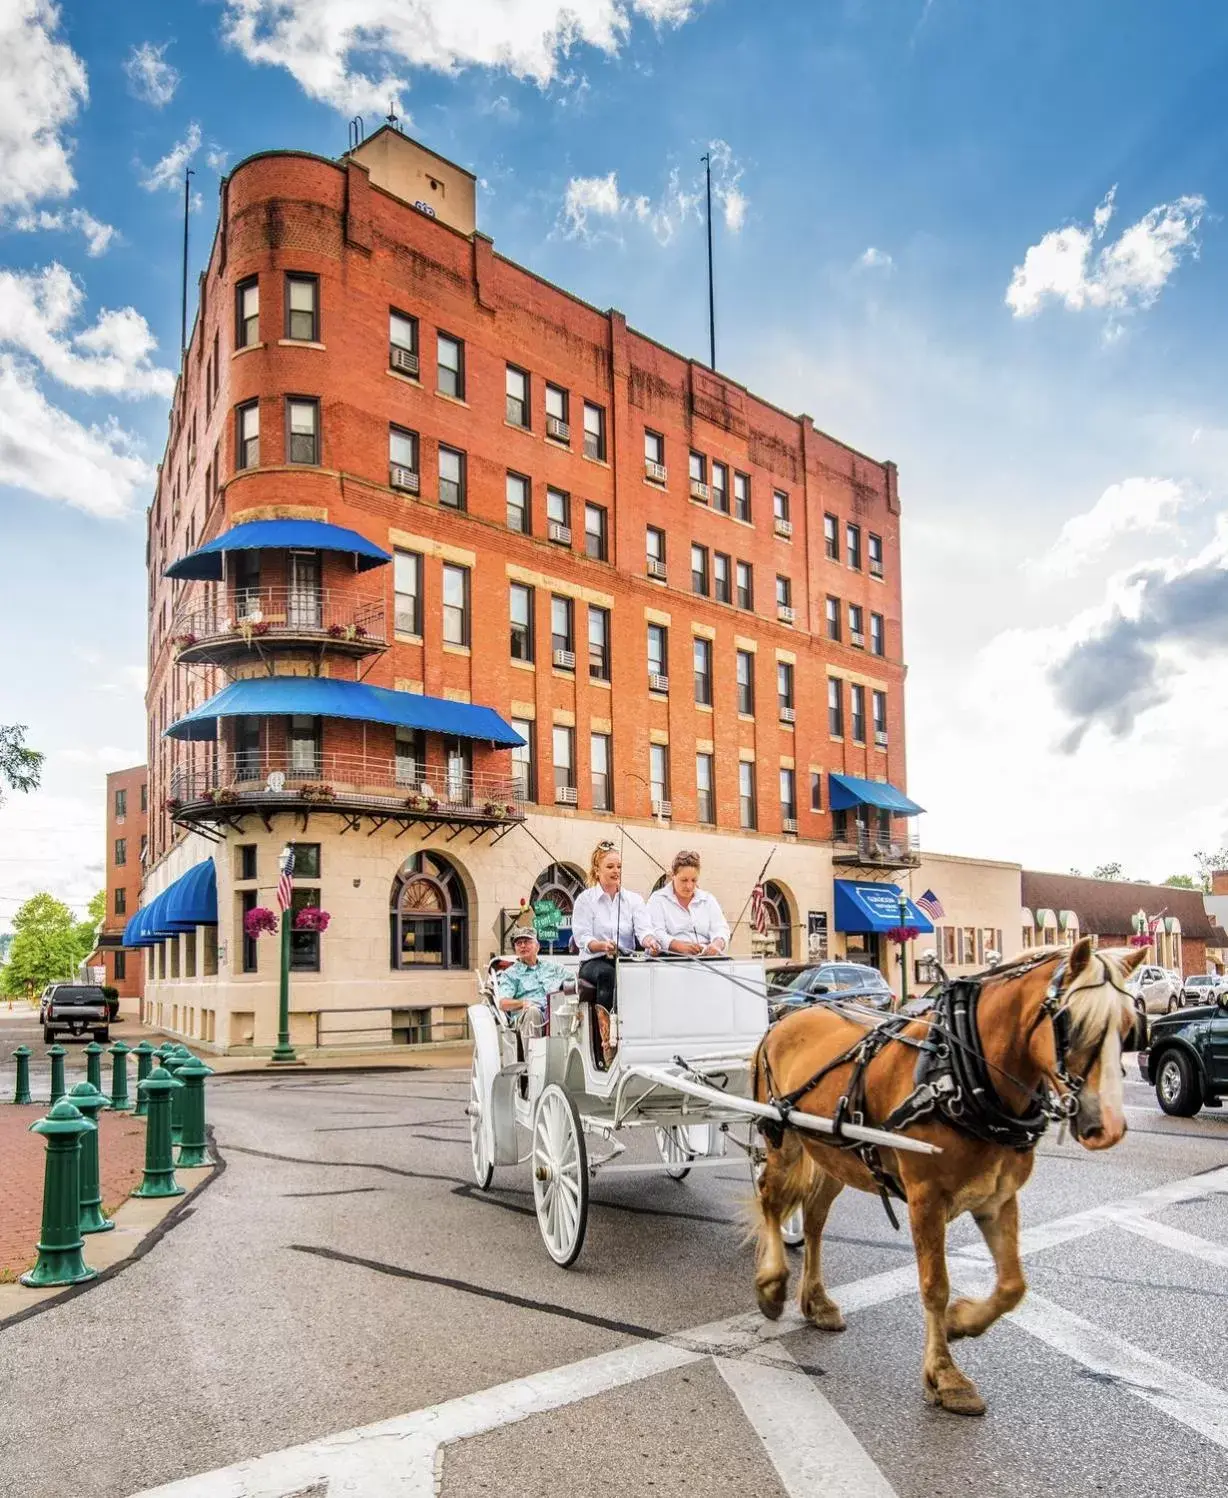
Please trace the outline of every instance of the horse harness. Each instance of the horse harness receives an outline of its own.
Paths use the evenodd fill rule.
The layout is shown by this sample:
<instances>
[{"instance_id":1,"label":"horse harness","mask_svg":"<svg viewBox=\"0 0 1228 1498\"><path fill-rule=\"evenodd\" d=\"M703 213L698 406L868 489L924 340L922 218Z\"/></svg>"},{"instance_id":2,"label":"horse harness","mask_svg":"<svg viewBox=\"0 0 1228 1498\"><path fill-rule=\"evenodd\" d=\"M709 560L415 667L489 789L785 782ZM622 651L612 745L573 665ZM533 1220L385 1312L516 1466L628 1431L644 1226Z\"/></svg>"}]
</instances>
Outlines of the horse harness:
<instances>
[{"instance_id":1,"label":"horse harness","mask_svg":"<svg viewBox=\"0 0 1228 1498\"><path fill-rule=\"evenodd\" d=\"M843 1124L865 1125L874 1122L867 1117L866 1081L869 1065L888 1045L897 1042L918 1050L913 1090L878 1127L897 1131L934 1115L971 1137L1023 1152L1033 1149L1051 1121L1068 1122L1078 1109L1082 1081L1067 1071L1071 1026L1069 1010L1061 1003L1061 985L1068 964L1059 963L1031 1030L1048 1019L1053 1025L1056 1060L1054 1075L1065 1090L1055 1097L1043 1082L1032 1090L986 1059L977 1026L977 1009L984 982L991 977L1022 976L1047 958L1006 968L942 983L929 1016L896 1015L877 1025L792 1092L777 1096L765 1054L764 1063L770 1101L781 1113L781 1121L760 1121L759 1130L775 1148L779 1148L792 1111L828 1075L847 1064L853 1068L833 1115L833 1142L861 1159L877 1184L888 1217L897 1231L900 1225L890 1199L907 1200L900 1180L884 1166L879 1146L845 1137ZM1026 1112L1015 1114L1004 1105L989 1073L995 1070L1029 1096ZM923 1040L902 1033L920 1017L930 1028Z\"/></svg>"}]
</instances>

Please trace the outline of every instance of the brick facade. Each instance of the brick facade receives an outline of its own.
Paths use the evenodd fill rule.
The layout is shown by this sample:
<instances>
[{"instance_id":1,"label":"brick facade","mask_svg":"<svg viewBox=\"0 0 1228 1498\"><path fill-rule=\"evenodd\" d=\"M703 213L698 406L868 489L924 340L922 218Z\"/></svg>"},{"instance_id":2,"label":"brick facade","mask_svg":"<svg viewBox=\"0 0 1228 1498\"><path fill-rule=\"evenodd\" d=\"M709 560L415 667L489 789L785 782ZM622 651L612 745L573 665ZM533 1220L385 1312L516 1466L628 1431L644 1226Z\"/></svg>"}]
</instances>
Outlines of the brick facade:
<instances>
[{"instance_id":1,"label":"brick facade","mask_svg":"<svg viewBox=\"0 0 1228 1498\"><path fill-rule=\"evenodd\" d=\"M125 1012L134 1013L143 991L145 974L141 951L125 950L119 945L127 922L140 906L148 823L148 771L144 764L108 774L106 785L106 913L101 929L98 949L90 961L106 968L106 982L118 989Z\"/></svg>"}]
</instances>

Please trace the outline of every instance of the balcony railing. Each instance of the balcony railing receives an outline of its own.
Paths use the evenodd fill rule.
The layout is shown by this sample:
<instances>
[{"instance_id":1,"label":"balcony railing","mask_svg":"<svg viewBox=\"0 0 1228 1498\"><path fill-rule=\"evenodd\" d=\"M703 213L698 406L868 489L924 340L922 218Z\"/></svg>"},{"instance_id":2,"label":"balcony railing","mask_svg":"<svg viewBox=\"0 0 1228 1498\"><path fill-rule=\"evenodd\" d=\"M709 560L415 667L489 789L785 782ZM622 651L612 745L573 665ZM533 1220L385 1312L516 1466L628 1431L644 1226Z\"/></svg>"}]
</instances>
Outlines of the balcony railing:
<instances>
[{"instance_id":1,"label":"balcony railing","mask_svg":"<svg viewBox=\"0 0 1228 1498\"><path fill-rule=\"evenodd\" d=\"M915 832L868 828L858 825L836 832L831 839L833 864L865 868L894 869L917 868L921 862L919 838Z\"/></svg>"},{"instance_id":2,"label":"balcony railing","mask_svg":"<svg viewBox=\"0 0 1228 1498\"><path fill-rule=\"evenodd\" d=\"M387 648L386 604L382 597L353 595L349 590L278 587L240 589L218 600L185 602L176 613L171 633L184 661L217 661L248 652L260 644L289 641L322 644L351 655L365 655Z\"/></svg>"},{"instance_id":3,"label":"balcony railing","mask_svg":"<svg viewBox=\"0 0 1228 1498\"><path fill-rule=\"evenodd\" d=\"M469 822L490 825L524 820L525 784L515 778L449 768L426 771L420 762L363 754L284 752L240 751L219 755L217 766L179 767L171 774L167 809L178 822L213 821L248 810L266 813L282 808L299 812L311 809L367 814L449 824Z\"/></svg>"}]
</instances>

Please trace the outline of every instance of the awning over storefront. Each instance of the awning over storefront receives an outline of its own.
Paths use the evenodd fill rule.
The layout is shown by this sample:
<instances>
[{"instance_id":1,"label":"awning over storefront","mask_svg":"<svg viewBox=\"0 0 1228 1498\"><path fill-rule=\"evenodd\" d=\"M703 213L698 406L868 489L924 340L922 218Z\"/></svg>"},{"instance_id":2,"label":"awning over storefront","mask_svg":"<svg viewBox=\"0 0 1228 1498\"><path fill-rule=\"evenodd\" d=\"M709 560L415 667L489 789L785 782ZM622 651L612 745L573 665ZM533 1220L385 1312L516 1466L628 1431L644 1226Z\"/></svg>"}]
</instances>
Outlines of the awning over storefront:
<instances>
[{"instance_id":1,"label":"awning over storefront","mask_svg":"<svg viewBox=\"0 0 1228 1498\"><path fill-rule=\"evenodd\" d=\"M218 720L229 716L305 716L339 718L386 724L478 741L487 741L497 747L518 747L525 742L497 712L487 707L371 686L364 683L319 677L255 677L236 681L165 730L166 737L190 740L211 740L216 737Z\"/></svg>"},{"instance_id":2,"label":"awning over storefront","mask_svg":"<svg viewBox=\"0 0 1228 1498\"><path fill-rule=\"evenodd\" d=\"M122 938L122 946L129 948L141 947L154 944L154 938L146 936L144 930L151 907L147 906L141 908L127 921Z\"/></svg>"},{"instance_id":3,"label":"awning over storefront","mask_svg":"<svg viewBox=\"0 0 1228 1498\"><path fill-rule=\"evenodd\" d=\"M199 925L217 925L216 869L211 858L194 866L159 894L128 921L122 941L125 947L152 946L165 937L193 930Z\"/></svg>"},{"instance_id":4,"label":"awning over storefront","mask_svg":"<svg viewBox=\"0 0 1228 1498\"><path fill-rule=\"evenodd\" d=\"M832 811L848 810L860 806L869 806L898 815L909 816L920 814L925 809L890 784L829 772L829 804Z\"/></svg>"},{"instance_id":5,"label":"awning over storefront","mask_svg":"<svg viewBox=\"0 0 1228 1498\"><path fill-rule=\"evenodd\" d=\"M919 908L905 897L906 915L901 919L899 886L883 882L857 882L836 879L834 883L834 927L837 931L882 933L904 925L912 927L922 934L933 933L933 924Z\"/></svg>"},{"instance_id":6,"label":"awning over storefront","mask_svg":"<svg viewBox=\"0 0 1228 1498\"><path fill-rule=\"evenodd\" d=\"M342 552L353 554L356 570L363 571L389 563L392 556L355 531L319 521L296 519L253 520L233 526L201 547L169 565L165 570L166 577L189 580L221 580L223 576L223 553L241 550L294 549Z\"/></svg>"}]
</instances>

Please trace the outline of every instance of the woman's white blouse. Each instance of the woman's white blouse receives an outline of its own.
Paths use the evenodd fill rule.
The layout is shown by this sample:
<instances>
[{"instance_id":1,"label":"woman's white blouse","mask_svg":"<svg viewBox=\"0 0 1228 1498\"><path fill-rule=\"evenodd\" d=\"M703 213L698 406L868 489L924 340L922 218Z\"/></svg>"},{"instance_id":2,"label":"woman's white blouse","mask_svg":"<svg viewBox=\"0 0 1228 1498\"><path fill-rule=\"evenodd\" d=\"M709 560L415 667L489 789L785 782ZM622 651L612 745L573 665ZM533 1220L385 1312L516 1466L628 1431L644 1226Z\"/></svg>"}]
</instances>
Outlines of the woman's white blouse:
<instances>
[{"instance_id":1,"label":"woman's white blouse","mask_svg":"<svg viewBox=\"0 0 1228 1498\"><path fill-rule=\"evenodd\" d=\"M645 902L641 896L633 891L624 889L610 897L598 884L582 891L575 900L572 913L572 937L582 957L592 955L589 944L593 941L613 941L616 923L618 930L617 944L621 952L630 953L652 936L652 929Z\"/></svg>"},{"instance_id":2,"label":"woman's white blouse","mask_svg":"<svg viewBox=\"0 0 1228 1498\"><path fill-rule=\"evenodd\" d=\"M668 949L670 942L677 939L707 945L718 940L727 944L730 936L730 928L715 897L701 889L696 889L688 906L684 907L679 901L670 882L650 896L647 907L653 933L662 947Z\"/></svg>"}]
</instances>

